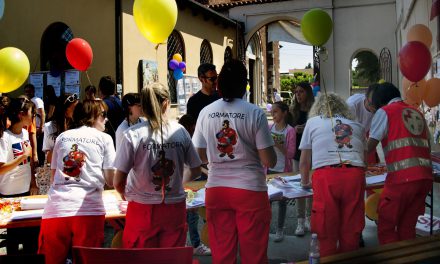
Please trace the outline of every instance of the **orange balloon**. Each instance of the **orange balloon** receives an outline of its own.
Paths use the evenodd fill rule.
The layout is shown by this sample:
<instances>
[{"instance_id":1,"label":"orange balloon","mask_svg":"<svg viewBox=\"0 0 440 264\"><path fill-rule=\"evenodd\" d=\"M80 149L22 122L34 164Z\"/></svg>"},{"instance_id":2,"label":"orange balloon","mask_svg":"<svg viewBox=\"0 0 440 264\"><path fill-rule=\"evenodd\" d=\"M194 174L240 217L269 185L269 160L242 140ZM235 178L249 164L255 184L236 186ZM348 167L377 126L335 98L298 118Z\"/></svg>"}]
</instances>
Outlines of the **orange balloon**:
<instances>
[{"instance_id":1,"label":"orange balloon","mask_svg":"<svg viewBox=\"0 0 440 264\"><path fill-rule=\"evenodd\" d=\"M179 63L183 61L183 60L182 56L178 53L177 53L173 55L173 59L179 62Z\"/></svg>"},{"instance_id":2,"label":"orange balloon","mask_svg":"<svg viewBox=\"0 0 440 264\"><path fill-rule=\"evenodd\" d=\"M413 41L418 41L423 43L429 50L432 43L432 35L430 29L426 26L422 24L414 24L409 30L407 34L407 40L408 42Z\"/></svg>"},{"instance_id":3,"label":"orange balloon","mask_svg":"<svg viewBox=\"0 0 440 264\"><path fill-rule=\"evenodd\" d=\"M402 81L403 94L405 99L405 102L416 107L420 106L424 97L426 97L427 91L427 82L423 79L419 81L416 83L411 82L407 79L404 77Z\"/></svg>"},{"instance_id":4,"label":"orange balloon","mask_svg":"<svg viewBox=\"0 0 440 264\"><path fill-rule=\"evenodd\" d=\"M428 106L431 107L437 106L440 102L440 79L436 78L431 78L433 79L428 80L426 86L427 86L426 90L427 90L425 95L423 99Z\"/></svg>"}]
</instances>

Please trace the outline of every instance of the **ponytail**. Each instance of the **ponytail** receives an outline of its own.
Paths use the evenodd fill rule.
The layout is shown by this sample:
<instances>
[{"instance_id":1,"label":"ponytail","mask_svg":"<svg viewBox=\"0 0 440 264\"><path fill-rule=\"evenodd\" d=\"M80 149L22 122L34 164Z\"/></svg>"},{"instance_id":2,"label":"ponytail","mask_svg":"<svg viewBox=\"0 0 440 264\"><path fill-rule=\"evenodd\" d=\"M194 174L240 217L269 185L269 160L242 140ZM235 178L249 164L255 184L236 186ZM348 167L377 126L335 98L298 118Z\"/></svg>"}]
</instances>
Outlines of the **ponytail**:
<instances>
[{"instance_id":1,"label":"ponytail","mask_svg":"<svg viewBox=\"0 0 440 264\"><path fill-rule=\"evenodd\" d=\"M152 129L156 130L160 128L161 123L164 123L162 116L163 115L162 110L162 105L164 101L170 99L170 94L168 89L163 85L159 83L153 83L142 89L141 94L141 102L143 111L149 122Z\"/></svg>"}]
</instances>

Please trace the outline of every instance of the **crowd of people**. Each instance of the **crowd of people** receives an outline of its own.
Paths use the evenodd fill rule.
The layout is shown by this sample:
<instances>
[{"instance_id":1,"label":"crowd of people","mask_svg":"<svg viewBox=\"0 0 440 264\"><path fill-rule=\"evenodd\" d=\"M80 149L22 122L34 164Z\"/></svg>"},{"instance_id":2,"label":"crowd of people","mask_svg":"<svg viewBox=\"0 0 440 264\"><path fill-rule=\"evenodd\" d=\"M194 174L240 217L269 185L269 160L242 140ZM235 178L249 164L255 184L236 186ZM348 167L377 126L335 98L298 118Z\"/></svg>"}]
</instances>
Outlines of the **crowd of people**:
<instances>
[{"instance_id":1,"label":"crowd of people","mask_svg":"<svg viewBox=\"0 0 440 264\"><path fill-rule=\"evenodd\" d=\"M114 187L128 203L122 242L123 248L168 247L185 246L188 230L195 255L212 255L213 263L236 263L238 252L242 263L267 263L271 207L267 192L266 174L300 171L302 188L313 189L313 199L296 199L298 223L294 234L301 236L307 231L317 233L321 244L321 256L357 250L364 225L365 169L368 163L377 163L376 145L382 142L388 174L379 203L378 237L381 244L414 238L417 216L423 212L425 198L433 183L428 128L422 112L401 100L399 89L389 83L373 84L364 95L354 95L345 102L340 96L330 93L314 97L310 83L301 83L294 87L295 95L291 105L278 101L272 105L273 124L269 124L263 109L246 101L247 70L241 61L232 60L224 64L219 74L213 64L200 64L198 76L203 88L188 101L186 114L178 122L169 117L170 93L167 87L159 83L150 84L138 93L128 93L121 99L115 95L115 81L109 76L102 77L97 88L89 86L83 101L75 94L64 94L57 100L51 87L46 88L43 100L35 97L35 88L29 84L25 87L25 95L18 98L2 97L0 131L0 197L17 197L47 192L36 187L35 168L41 165L50 168L48 198L40 228L8 229L8 253L16 253L20 242L28 254L38 252L46 255L46 263L64 263L72 246L103 246L105 210L101 195L105 186ZM186 210L184 182L207 179L205 203L211 249L201 243L197 227L199 216L196 210ZM280 200L277 228L274 241L282 241L287 201Z\"/></svg>"}]
</instances>

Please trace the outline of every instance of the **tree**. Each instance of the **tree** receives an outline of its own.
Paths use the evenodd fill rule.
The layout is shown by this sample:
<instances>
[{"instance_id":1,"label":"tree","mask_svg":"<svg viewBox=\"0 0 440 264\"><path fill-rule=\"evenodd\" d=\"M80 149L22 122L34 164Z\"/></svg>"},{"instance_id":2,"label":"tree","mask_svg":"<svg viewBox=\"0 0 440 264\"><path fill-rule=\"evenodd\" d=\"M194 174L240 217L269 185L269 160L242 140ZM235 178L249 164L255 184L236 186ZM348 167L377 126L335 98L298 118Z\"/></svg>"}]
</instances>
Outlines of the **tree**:
<instances>
[{"instance_id":1,"label":"tree","mask_svg":"<svg viewBox=\"0 0 440 264\"><path fill-rule=\"evenodd\" d=\"M292 90L298 83L302 82L306 82L311 78L313 78L314 77L310 74L309 74L302 72L295 72L293 76L291 75L288 76L282 75L280 80L281 90L286 91L292 91Z\"/></svg>"},{"instance_id":2,"label":"tree","mask_svg":"<svg viewBox=\"0 0 440 264\"><path fill-rule=\"evenodd\" d=\"M357 54L354 59L356 59L358 63L352 72L352 85L355 86L355 84L362 86L368 86L369 84L377 82L379 79L380 74L380 70L379 61L376 55L369 51L362 51Z\"/></svg>"},{"instance_id":3,"label":"tree","mask_svg":"<svg viewBox=\"0 0 440 264\"><path fill-rule=\"evenodd\" d=\"M305 69L311 69L312 67L311 63L307 63L309 64L306 66L305 65Z\"/></svg>"}]
</instances>

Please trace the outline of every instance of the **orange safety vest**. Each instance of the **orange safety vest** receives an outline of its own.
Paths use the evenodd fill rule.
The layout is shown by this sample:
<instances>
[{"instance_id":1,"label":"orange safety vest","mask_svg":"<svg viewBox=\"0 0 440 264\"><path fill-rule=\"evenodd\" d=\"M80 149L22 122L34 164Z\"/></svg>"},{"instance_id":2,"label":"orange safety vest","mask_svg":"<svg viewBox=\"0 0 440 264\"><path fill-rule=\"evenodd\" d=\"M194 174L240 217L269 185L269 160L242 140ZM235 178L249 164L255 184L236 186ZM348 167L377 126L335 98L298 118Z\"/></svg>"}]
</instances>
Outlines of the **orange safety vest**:
<instances>
[{"instance_id":1,"label":"orange safety vest","mask_svg":"<svg viewBox=\"0 0 440 264\"><path fill-rule=\"evenodd\" d=\"M433 179L429 140L428 128L423 115L415 108L407 104L402 101L398 101L383 107L388 119L388 134L381 142L384 151L388 174L387 173L386 183L401 183L425 179Z\"/></svg>"}]
</instances>

